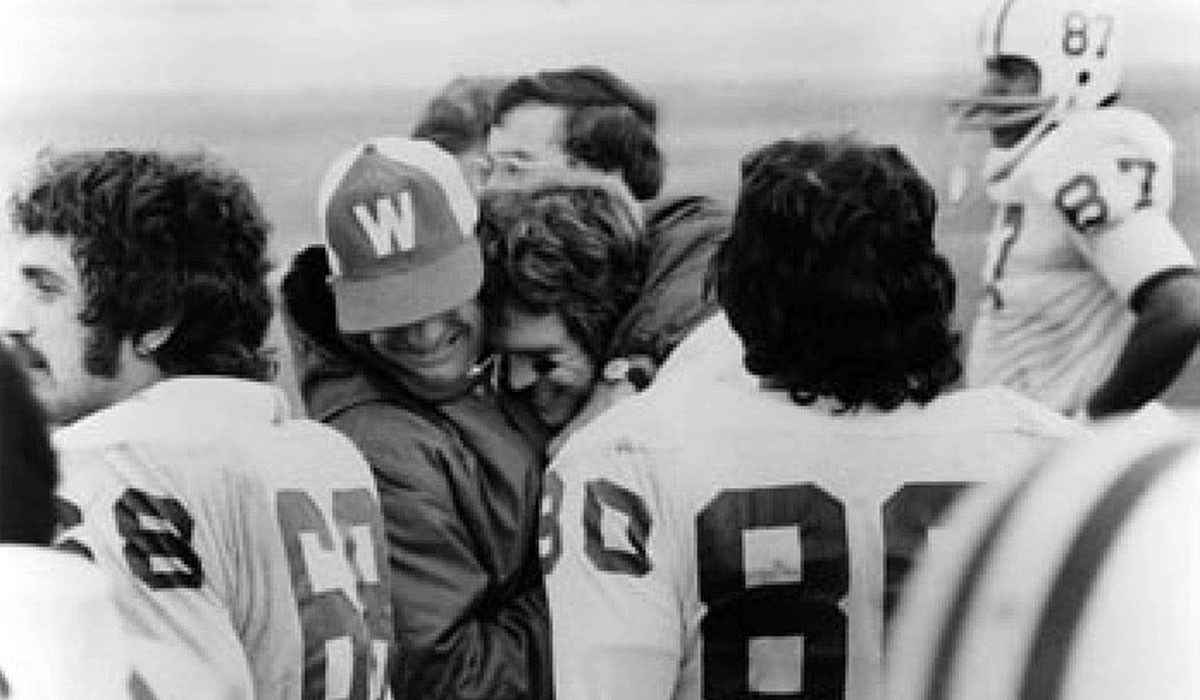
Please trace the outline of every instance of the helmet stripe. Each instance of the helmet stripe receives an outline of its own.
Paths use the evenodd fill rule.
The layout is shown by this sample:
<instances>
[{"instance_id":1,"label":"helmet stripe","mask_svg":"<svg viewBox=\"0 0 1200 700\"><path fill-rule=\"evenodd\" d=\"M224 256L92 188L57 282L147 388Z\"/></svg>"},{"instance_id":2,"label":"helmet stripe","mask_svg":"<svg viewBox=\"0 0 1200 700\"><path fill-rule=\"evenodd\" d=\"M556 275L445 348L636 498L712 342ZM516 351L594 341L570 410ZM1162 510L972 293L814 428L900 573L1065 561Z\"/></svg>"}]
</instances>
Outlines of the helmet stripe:
<instances>
[{"instance_id":1,"label":"helmet stripe","mask_svg":"<svg viewBox=\"0 0 1200 700\"><path fill-rule=\"evenodd\" d=\"M1034 481L1047 470L1044 462L1026 474L994 513L980 540L974 549L958 583L947 618L938 640L925 696L927 700L945 700L948 696L952 671L967 617L985 570L1003 531L1014 513L1017 504Z\"/></svg>"},{"instance_id":2,"label":"helmet stripe","mask_svg":"<svg viewBox=\"0 0 1200 700\"><path fill-rule=\"evenodd\" d=\"M1097 574L1114 542L1138 501L1158 479L1171 470L1188 462L1176 458L1187 449L1185 444L1177 443L1159 449L1145 456L1131 468L1124 471L1092 508L1074 538L1052 585L1027 656L1020 697L1027 700L1052 700L1058 696L1066 671L1071 639L1077 628L1089 595L1097 580Z\"/></svg>"},{"instance_id":3,"label":"helmet stripe","mask_svg":"<svg viewBox=\"0 0 1200 700\"><path fill-rule=\"evenodd\" d=\"M1015 0L1005 0L998 13L995 24L995 31L993 39L993 55L999 55L1001 47L1001 39L1007 19L1009 13Z\"/></svg>"}]
</instances>

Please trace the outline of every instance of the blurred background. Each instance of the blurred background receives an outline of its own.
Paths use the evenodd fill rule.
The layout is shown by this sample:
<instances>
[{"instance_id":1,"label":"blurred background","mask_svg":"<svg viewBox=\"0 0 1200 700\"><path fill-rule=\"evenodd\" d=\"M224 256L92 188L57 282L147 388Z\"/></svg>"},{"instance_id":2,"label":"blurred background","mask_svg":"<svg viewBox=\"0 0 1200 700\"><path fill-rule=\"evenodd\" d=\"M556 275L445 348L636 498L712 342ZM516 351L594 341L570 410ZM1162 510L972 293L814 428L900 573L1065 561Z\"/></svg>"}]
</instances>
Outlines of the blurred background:
<instances>
[{"instance_id":1,"label":"blurred background","mask_svg":"<svg viewBox=\"0 0 1200 700\"><path fill-rule=\"evenodd\" d=\"M324 170L336 153L367 137L408 133L421 106L444 83L459 74L507 75L587 63L606 66L655 98L660 106L660 141L668 158L666 192L702 192L731 203L735 194L738 158L756 145L784 136L848 131L901 146L943 194L937 238L960 278L958 325L966 333L972 321L990 213L977 178L956 205L946 195L950 168L961 161L974 179L986 142L947 131L945 98L974 91L979 71L974 41L985 0L391 0L5 0L0 6L0 189L6 189L38 149L124 145L214 152L245 174L253 184L276 228L274 253L279 275L296 249L321 238L316 223L316 189ZM1176 141L1176 223L1200 253L1200 3L1195 0L1129 0L1126 4L1127 73L1125 103L1154 114ZM1200 405L1200 359L1196 359L1167 395L1170 402ZM279 328L271 336L287 360Z\"/></svg>"}]
</instances>

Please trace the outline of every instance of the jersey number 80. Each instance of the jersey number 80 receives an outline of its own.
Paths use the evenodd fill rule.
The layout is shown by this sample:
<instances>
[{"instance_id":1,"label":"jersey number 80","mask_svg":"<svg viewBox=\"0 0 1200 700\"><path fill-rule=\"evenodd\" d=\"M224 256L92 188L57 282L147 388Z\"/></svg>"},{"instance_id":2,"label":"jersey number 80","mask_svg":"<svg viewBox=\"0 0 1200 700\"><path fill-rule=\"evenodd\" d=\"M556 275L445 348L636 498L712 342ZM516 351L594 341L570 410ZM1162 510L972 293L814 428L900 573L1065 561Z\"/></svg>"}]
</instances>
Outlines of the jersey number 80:
<instances>
[{"instance_id":1,"label":"jersey number 80","mask_svg":"<svg viewBox=\"0 0 1200 700\"><path fill-rule=\"evenodd\" d=\"M841 604L850 587L850 556L843 504L817 484L801 484L719 492L696 517L699 595L708 608L701 625L704 644L703 673L704 697L844 698L847 647L846 619ZM599 570L641 576L653 568L645 545L652 525L648 511L638 494L601 478L586 483L583 519L586 556ZM884 611L889 617L909 569L928 532L967 482L905 483L880 506L886 547ZM799 570L782 569L748 578L745 564L748 545L757 533L798 532ZM564 487L557 474L547 473L540 531L543 569L548 574L562 551L557 520ZM601 540L599 507L588 507L593 503L616 509L626 517L628 549L611 550Z\"/></svg>"}]
</instances>

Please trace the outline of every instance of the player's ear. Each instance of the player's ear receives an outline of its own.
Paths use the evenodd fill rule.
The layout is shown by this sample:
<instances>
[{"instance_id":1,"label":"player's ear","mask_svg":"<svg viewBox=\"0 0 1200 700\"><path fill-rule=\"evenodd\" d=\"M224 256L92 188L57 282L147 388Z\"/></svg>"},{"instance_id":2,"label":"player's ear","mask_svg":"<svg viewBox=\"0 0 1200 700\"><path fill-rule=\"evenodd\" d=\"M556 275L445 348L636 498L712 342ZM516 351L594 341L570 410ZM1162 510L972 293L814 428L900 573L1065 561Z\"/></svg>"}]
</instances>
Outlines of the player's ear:
<instances>
[{"instance_id":1,"label":"player's ear","mask_svg":"<svg viewBox=\"0 0 1200 700\"><path fill-rule=\"evenodd\" d=\"M133 339L133 348L138 357L145 358L152 356L156 351L168 342L175 329L174 323L142 332Z\"/></svg>"}]
</instances>

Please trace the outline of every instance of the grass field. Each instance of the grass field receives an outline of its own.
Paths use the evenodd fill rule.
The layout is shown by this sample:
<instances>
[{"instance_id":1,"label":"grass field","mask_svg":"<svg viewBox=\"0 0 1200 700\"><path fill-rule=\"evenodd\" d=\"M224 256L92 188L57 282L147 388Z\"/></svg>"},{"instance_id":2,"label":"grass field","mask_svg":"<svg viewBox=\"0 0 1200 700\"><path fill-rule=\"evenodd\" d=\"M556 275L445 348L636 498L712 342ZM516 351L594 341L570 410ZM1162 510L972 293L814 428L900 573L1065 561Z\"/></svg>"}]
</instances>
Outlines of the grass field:
<instances>
[{"instance_id":1,"label":"grass field","mask_svg":"<svg viewBox=\"0 0 1200 700\"><path fill-rule=\"evenodd\" d=\"M109 94L90 96L16 96L0 102L0 167L9 168L43 145L72 147L126 144L181 149L204 148L223 157L250 178L276 228L274 255L281 269L295 250L317 239L315 192L326 165L336 153L361 139L375 135L405 133L429 92L424 90L391 90L308 92ZM799 79L788 82L732 82L643 85L661 103L661 140L668 159L667 192L702 192L730 202L735 194L738 158L750 148L782 136L854 130L864 137L898 143L939 188L946 182L951 162L961 152L973 170L982 152L982 141L960 150L945 129L946 82L936 80L839 90L815 87ZM1177 144L1175 220L1196 251L1200 249L1200 82L1193 71L1163 69L1130 73L1126 103L1153 113L1174 137ZM960 286L957 323L965 332L971 323L989 217L989 206L976 186L959 205L942 205L937 240L955 268ZM1200 358L1169 390L1169 402L1200 406ZM277 329L272 339L283 348ZM291 383L287 366L282 380Z\"/></svg>"}]
</instances>

